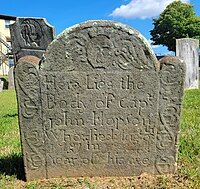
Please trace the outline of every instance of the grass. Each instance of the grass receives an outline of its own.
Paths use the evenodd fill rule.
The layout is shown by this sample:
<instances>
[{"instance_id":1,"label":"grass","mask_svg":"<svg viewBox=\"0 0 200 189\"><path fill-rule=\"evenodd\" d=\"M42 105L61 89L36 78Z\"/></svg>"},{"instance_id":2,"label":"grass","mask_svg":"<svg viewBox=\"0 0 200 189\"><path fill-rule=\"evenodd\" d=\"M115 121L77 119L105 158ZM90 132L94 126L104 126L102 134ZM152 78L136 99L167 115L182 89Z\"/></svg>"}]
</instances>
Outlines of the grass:
<instances>
[{"instance_id":1,"label":"grass","mask_svg":"<svg viewBox=\"0 0 200 189\"><path fill-rule=\"evenodd\" d=\"M97 177L91 178L64 178L34 181L30 182L24 182L24 172L19 135L16 100L14 90L7 90L0 93L0 189L20 189L24 188L29 189L49 189L47 188L56 189L68 189L72 188L95 189L103 188L101 189L121 188L125 189L136 188L160 189L183 188L192 188L196 189L200 188L200 90L189 90L185 92L181 121L179 149L178 164L178 171L176 175L154 176L146 174L136 177L116 177L118 178L113 177L101 178Z\"/></svg>"},{"instance_id":2,"label":"grass","mask_svg":"<svg viewBox=\"0 0 200 189\"><path fill-rule=\"evenodd\" d=\"M181 174L186 177L190 179L193 183L194 184L200 188L200 90L191 90L186 92L184 98L182 114L181 119L181 130L180 134L179 153L179 165L181 166L180 173Z\"/></svg>"}]
</instances>

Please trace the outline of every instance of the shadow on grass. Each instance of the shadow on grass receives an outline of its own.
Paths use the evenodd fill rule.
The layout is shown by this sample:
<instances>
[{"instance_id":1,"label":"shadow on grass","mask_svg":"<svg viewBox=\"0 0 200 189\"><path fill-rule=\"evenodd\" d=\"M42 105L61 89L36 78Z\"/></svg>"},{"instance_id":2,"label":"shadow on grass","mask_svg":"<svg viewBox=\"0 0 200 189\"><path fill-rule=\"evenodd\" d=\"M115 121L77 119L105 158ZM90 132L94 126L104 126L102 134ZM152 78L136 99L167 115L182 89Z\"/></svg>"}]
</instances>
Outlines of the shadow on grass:
<instances>
[{"instance_id":1,"label":"shadow on grass","mask_svg":"<svg viewBox=\"0 0 200 189\"><path fill-rule=\"evenodd\" d=\"M21 154L17 154L15 153L13 154L12 154L8 156L4 157L0 157L0 174L7 175L11 176L16 175L17 179L24 180L25 182L25 173L24 168L23 159Z\"/></svg>"},{"instance_id":2,"label":"shadow on grass","mask_svg":"<svg viewBox=\"0 0 200 189\"><path fill-rule=\"evenodd\" d=\"M16 113L12 114L6 114L3 116L2 117L4 118L15 117L19 115Z\"/></svg>"}]
</instances>

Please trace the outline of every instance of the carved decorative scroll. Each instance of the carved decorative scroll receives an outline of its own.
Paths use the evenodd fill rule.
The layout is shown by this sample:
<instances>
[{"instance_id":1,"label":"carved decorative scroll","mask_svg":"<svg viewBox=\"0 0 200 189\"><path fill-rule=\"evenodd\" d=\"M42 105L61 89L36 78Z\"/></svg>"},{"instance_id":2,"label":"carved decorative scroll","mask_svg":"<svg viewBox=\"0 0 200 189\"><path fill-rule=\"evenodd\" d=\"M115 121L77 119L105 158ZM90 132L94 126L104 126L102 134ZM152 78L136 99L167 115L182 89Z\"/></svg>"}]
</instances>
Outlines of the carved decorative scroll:
<instances>
[{"instance_id":1,"label":"carved decorative scroll","mask_svg":"<svg viewBox=\"0 0 200 189\"><path fill-rule=\"evenodd\" d=\"M26 178L46 178L45 157L44 139L43 134L41 104L41 100L40 89L41 91L38 69L39 59L31 56L27 56L20 59L15 69L15 81L17 93L17 97L19 110L19 119L21 135L22 144L22 148L24 155L24 161L26 172Z\"/></svg>"},{"instance_id":2,"label":"carved decorative scroll","mask_svg":"<svg viewBox=\"0 0 200 189\"><path fill-rule=\"evenodd\" d=\"M173 57L166 57L160 60L160 73L159 71L160 79L160 95L159 108L160 124L158 129L157 138L158 136L157 143L157 150L158 158L156 162L156 166L158 173L162 174L165 173L173 173L175 170L177 157L178 145L178 137L181 107L181 103L183 95L183 91L185 72L185 66L184 62L177 58Z\"/></svg>"}]
</instances>

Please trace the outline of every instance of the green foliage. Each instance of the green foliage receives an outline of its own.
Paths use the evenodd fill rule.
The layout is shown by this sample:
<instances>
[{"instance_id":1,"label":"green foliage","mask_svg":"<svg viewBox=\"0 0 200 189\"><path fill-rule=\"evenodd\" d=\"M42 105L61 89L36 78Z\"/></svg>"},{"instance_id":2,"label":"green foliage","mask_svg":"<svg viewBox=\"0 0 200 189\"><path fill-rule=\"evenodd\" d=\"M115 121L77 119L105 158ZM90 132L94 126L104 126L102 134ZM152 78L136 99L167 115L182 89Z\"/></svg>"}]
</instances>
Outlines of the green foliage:
<instances>
[{"instance_id":1,"label":"green foliage","mask_svg":"<svg viewBox=\"0 0 200 189\"><path fill-rule=\"evenodd\" d=\"M193 9L193 6L189 4L183 3L180 1L174 1L174 2L167 6L165 10L162 12L158 18L153 19L153 23L154 27L150 32L152 37L151 40L152 40L154 45L163 45L167 46L169 51L175 51L176 43L176 39L189 37L190 38L200 39L200 17L198 17L195 13Z\"/></svg>"}]
</instances>

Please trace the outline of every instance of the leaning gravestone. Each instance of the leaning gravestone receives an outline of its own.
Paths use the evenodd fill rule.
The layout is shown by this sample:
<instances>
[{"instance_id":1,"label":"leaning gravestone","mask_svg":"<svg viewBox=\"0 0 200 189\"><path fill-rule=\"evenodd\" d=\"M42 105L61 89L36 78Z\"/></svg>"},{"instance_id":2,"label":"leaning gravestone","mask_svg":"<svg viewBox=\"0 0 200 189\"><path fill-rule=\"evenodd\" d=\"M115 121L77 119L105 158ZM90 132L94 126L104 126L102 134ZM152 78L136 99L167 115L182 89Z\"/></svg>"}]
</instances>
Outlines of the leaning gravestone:
<instances>
[{"instance_id":1,"label":"leaning gravestone","mask_svg":"<svg viewBox=\"0 0 200 189\"><path fill-rule=\"evenodd\" d=\"M53 39L54 37L54 28L50 25L47 23L46 19L42 18L17 18L15 23L11 25L10 26L11 37L12 45L12 50L14 57L16 63L21 57L28 55L32 55L37 57L42 58L43 53L45 52L48 45Z\"/></svg>"},{"instance_id":2,"label":"leaning gravestone","mask_svg":"<svg viewBox=\"0 0 200 189\"><path fill-rule=\"evenodd\" d=\"M12 67L9 69L8 76L8 89L14 89L15 88L14 81L14 77L13 70L14 72L14 67Z\"/></svg>"},{"instance_id":3,"label":"leaning gravestone","mask_svg":"<svg viewBox=\"0 0 200 189\"><path fill-rule=\"evenodd\" d=\"M188 38L184 38L182 39L177 39L176 42L176 56L181 57L179 58L183 59L186 64L186 69L185 88L188 89L192 89L199 88L199 40Z\"/></svg>"},{"instance_id":4,"label":"leaning gravestone","mask_svg":"<svg viewBox=\"0 0 200 189\"><path fill-rule=\"evenodd\" d=\"M177 58L167 57L158 62L145 39L135 30L124 25L108 21L89 21L66 30L49 45L45 55L46 59L39 68L40 58L29 56L20 59L15 68L15 76L19 110L19 117L26 175L27 179L46 178L64 176L127 176L138 175L144 172L156 174L174 173L176 166L177 149L181 99L183 94L184 64Z\"/></svg>"}]
</instances>

